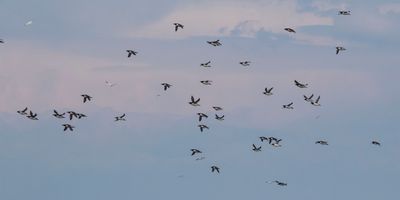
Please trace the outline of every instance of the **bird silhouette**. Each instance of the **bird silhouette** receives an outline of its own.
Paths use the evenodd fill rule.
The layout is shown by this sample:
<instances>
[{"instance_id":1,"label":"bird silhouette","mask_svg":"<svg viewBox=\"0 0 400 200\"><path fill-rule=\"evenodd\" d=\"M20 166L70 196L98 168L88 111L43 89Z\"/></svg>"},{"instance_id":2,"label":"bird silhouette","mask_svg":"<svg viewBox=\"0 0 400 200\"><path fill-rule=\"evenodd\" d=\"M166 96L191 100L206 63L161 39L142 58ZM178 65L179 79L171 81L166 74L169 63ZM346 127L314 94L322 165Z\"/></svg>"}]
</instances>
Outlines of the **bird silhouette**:
<instances>
[{"instance_id":1,"label":"bird silhouette","mask_svg":"<svg viewBox=\"0 0 400 200\"><path fill-rule=\"evenodd\" d=\"M293 103L292 101L291 103L284 105L283 106L284 109L295 109L292 107Z\"/></svg>"},{"instance_id":2,"label":"bird silhouette","mask_svg":"<svg viewBox=\"0 0 400 200\"><path fill-rule=\"evenodd\" d=\"M37 115L37 113L32 113L34 112L30 111L28 116L26 117L32 120L38 120Z\"/></svg>"},{"instance_id":3,"label":"bird silhouette","mask_svg":"<svg viewBox=\"0 0 400 200\"><path fill-rule=\"evenodd\" d=\"M199 97L196 101L195 99L192 95L191 97L191 101L189 103L190 105L195 106L201 106L197 103L199 103L200 99Z\"/></svg>"},{"instance_id":4,"label":"bird silhouette","mask_svg":"<svg viewBox=\"0 0 400 200\"><path fill-rule=\"evenodd\" d=\"M202 153L200 150L196 149L191 149L192 153L191 156L195 155L196 154Z\"/></svg>"},{"instance_id":5,"label":"bird silhouette","mask_svg":"<svg viewBox=\"0 0 400 200\"><path fill-rule=\"evenodd\" d=\"M65 116L65 113L60 113L62 114L59 113L55 110L53 110L53 116L60 119L65 118L64 114Z\"/></svg>"},{"instance_id":6,"label":"bird silhouette","mask_svg":"<svg viewBox=\"0 0 400 200\"><path fill-rule=\"evenodd\" d=\"M213 46L221 46L222 44L221 45L220 40L217 40L213 41L207 41L207 43Z\"/></svg>"},{"instance_id":7,"label":"bird silhouette","mask_svg":"<svg viewBox=\"0 0 400 200\"><path fill-rule=\"evenodd\" d=\"M163 83L160 85L164 86L164 91L165 91L173 85L167 83Z\"/></svg>"},{"instance_id":8,"label":"bird silhouette","mask_svg":"<svg viewBox=\"0 0 400 200\"><path fill-rule=\"evenodd\" d=\"M265 91L262 93L268 96L273 95L273 93L271 92L273 89L273 87L269 88L271 89L265 88Z\"/></svg>"},{"instance_id":9,"label":"bird silhouette","mask_svg":"<svg viewBox=\"0 0 400 200\"><path fill-rule=\"evenodd\" d=\"M224 115L220 116L219 117L216 113L215 115L215 119L220 120L218 121L223 121L225 116Z\"/></svg>"},{"instance_id":10,"label":"bird silhouette","mask_svg":"<svg viewBox=\"0 0 400 200\"><path fill-rule=\"evenodd\" d=\"M92 97L86 94L84 94L80 95L83 97L83 103L88 102L86 101L91 101Z\"/></svg>"},{"instance_id":11,"label":"bird silhouette","mask_svg":"<svg viewBox=\"0 0 400 200\"><path fill-rule=\"evenodd\" d=\"M203 132L204 129L209 129L209 127L203 124L201 124L197 126L199 127L201 132Z\"/></svg>"},{"instance_id":12,"label":"bird silhouette","mask_svg":"<svg viewBox=\"0 0 400 200\"><path fill-rule=\"evenodd\" d=\"M261 150L261 146L257 147L254 143L253 146L252 144L253 148L252 150L256 152L262 151Z\"/></svg>"},{"instance_id":13,"label":"bird silhouette","mask_svg":"<svg viewBox=\"0 0 400 200\"><path fill-rule=\"evenodd\" d=\"M296 80L294 80L295 85L300 88L307 88L308 86L308 84L304 84L299 82Z\"/></svg>"},{"instance_id":14,"label":"bird silhouette","mask_svg":"<svg viewBox=\"0 0 400 200\"><path fill-rule=\"evenodd\" d=\"M208 118L208 116L206 114L202 113L198 113L196 114L200 117L198 118L200 123L200 120L201 122L203 118Z\"/></svg>"},{"instance_id":15,"label":"bird silhouette","mask_svg":"<svg viewBox=\"0 0 400 200\"><path fill-rule=\"evenodd\" d=\"M68 130L73 131L73 130L75 127L69 124L63 124L64 128L64 130L62 131L64 131Z\"/></svg>"},{"instance_id":16,"label":"bird silhouette","mask_svg":"<svg viewBox=\"0 0 400 200\"><path fill-rule=\"evenodd\" d=\"M173 23L173 24L175 27L175 32L177 32L179 28L183 29L184 27L182 24L178 23Z\"/></svg>"},{"instance_id":17,"label":"bird silhouette","mask_svg":"<svg viewBox=\"0 0 400 200\"><path fill-rule=\"evenodd\" d=\"M220 173L219 169L221 169L219 167L215 166L211 166L211 172L215 172Z\"/></svg>"},{"instance_id":18,"label":"bird silhouette","mask_svg":"<svg viewBox=\"0 0 400 200\"><path fill-rule=\"evenodd\" d=\"M27 107L22 110L17 111L17 113L21 114L22 115L27 115L27 112L25 112L29 109Z\"/></svg>"},{"instance_id":19,"label":"bird silhouette","mask_svg":"<svg viewBox=\"0 0 400 200\"><path fill-rule=\"evenodd\" d=\"M135 56L139 53L133 50L126 50L126 51L128 54L128 58L132 56L132 55L136 55Z\"/></svg>"},{"instance_id":20,"label":"bird silhouette","mask_svg":"<svg viewBox=\"0 0 400 200\"><path fill-rule=\"evenodd\" d=\"M376 141L374 141L370 142L374 145L380 146L382 144L380 142Z\"/></svg>"},{"instance_id":21,"label":"bird silhouette","mask_svg":"<svg viewBox=\"0 0 400 200\"><path fill-rule=\"evenodd\" d=\"M290 28L284 28L284 30L290 33L296 33L296 31L294 29Z\"/></svg>"},{"instance_id":22,"label":"bird silhouette","mask_svg":"<svg viewBox=\"0 0 400 200\"><path fill-rule=\"evenodd\" d=\"M115 121L126 121L126 119L124 117L126 116L125 113L120 116L116 116L115 118Z\"/></svg>"},{"instance_id":23,"label":"bird silhouette","mask_svg":"<svg viewBox=\"0 0 400 200\"><path fill-rule=\"evenodd\" d=\"M336 49L336 55L338 55L340 51L345 51L346 49L346 48L339 46L337 46Z\"/></svg>"},{"instance_id":24,"label":"bird silhouette","mask_svg":"<svg viewBox=\"0 0 400 200\"><path fill-rule=\"evenodd\" d=\"M320 141L316 141L315 144L328 145L328 142L323 140L318 140Z\"/></svg>"}]
</instances>

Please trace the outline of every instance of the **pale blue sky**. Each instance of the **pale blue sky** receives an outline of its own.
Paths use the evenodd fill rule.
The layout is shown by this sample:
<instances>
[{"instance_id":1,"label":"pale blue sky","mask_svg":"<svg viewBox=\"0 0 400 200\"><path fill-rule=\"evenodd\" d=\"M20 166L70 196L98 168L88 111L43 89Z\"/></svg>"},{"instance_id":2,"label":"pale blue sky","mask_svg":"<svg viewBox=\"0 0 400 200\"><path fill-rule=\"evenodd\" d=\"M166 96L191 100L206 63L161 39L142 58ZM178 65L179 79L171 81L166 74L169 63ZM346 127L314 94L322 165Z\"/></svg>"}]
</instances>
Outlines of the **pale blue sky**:
<instances>
[{"instance_id":1,"label":"pale blue sky","mask_svg":"<svg viewBox=\"0 0 400 200\"><path fill-rule=\"evenodd\" d=\"M400 116L398 79L400 2L394 1L338 1L285 0L157 1L98 1L2 0L0 4L0 38L6 42L0 45L0 129L0 200L31 200L178 199L249 199L253 198L290 199L395 199L399 197L398 182L400 175L398 120ZM62 125L65 121L51 117L52 109L63 111L73 110L87 114L88 118L70 123L77 127L72 134L62 132ZM262 144L262 152L251 152L251 144L261 145L258 136L274 136L283 139L281 149ZM31 121L15 112L27 106L38 114L40 121ZM203 122L211 128L202 133L198 130L197 111L206 113L211 117ZM303 101L302 95L321 95L321 107L316 108ZM222 106L226 120L222 122L212 119L215 113L210 106ZM206 159L199 161L189 155L191 147L202 150ZM191 95L201 98L200 107L193 107L188 104ZM82 105L80 96L85 92L94 97L93 101ZM293 79L309 83L309 89L295 88ZM115 123L112 118L123 113L127 114L127 122ZM288 183L287 188L265 183L270 180L280 180ZM220 39L224 45L214 48L204 41ZM126 58L126 49L135 49L140 53L133 58ZM175 34L173 22L182 22L186 27ZM265 87L274 87L274 95L269 97L262 94ZM294 101L294 111L281 110L281 106ZM337 16L339 9L351 10L352 16ZM173 86L166 92L162 91L161 82L170 82ZM221 174L211 174L210 165L219 165ZM335 56L336 45L341 45L349 49ZM244 60L252 61L251 67L245 68L237 63ZM198 81L207 79L213 80L213 86L204 86ZM315 140L328 140L329 146L314 145ZM290 34L282 30L288 26L295 28L297 34ZM105 87L104 80L118 83L114 88ZM212 68L201 68L199 64L210 60ZM371 146L371 140L381 141L382 147ZM33 21L31 26L24 25L29 19Z\"/></svg>"}]
</instances>

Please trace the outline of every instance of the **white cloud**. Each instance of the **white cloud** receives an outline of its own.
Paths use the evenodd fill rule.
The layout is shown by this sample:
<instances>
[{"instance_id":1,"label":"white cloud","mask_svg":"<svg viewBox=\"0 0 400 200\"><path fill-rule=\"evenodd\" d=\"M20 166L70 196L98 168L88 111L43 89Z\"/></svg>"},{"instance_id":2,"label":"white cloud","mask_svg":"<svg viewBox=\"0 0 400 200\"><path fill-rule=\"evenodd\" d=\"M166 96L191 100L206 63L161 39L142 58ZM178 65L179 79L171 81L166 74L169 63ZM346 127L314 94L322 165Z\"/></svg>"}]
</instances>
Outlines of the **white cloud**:
<instances>
[{"instance_id":1,"label":"white cloud","mask_svg":"<svg viewBox=\"0 0 400 200\"><path fill-rule=\"evenodd\" d=\"M398 3L394 3L392 4L387 4L383 5L378 8L380 14L386 14L393 13L395 14L400 13L400 4Z\"/></svg>"},{"instance_id":2,"label":"white cloud","mask_svg":"<svg viewBox=\"0 0 400 200\"><path fill-rule=\"evenodd\" d=\"M243 37L255 37L256 34L261 31L284 34L283 28L288 27L298 28L305 26L324 25L331 26L334 22L332 18L320 16L311 12L300 11L299 6L296 0L273 0L266 2L251 1L241 2L234 1L214 2L208 1L189 6L183 6L178 8L163 18L155 22L140 28L129 33L129 35L135 37L172 39L177 38L199 36L214 36L212 37L237 35ZM179 22L185 25L185 29L174 33L172 23Z\"/></svg>"}]
</instances>

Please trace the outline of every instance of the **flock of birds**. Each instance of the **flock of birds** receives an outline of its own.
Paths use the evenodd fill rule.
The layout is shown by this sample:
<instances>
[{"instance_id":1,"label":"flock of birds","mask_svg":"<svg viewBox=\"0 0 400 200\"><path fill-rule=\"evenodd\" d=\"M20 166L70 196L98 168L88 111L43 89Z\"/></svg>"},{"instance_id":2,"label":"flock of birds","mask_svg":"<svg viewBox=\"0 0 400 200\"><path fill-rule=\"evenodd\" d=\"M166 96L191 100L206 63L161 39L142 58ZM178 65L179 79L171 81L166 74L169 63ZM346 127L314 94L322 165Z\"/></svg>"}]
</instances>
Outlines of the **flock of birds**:
<instances>
[{"instance_id":1,"label":"flock of birds","mask_svg":"<svg viewBox=\"0 0 400 200\"><path fill-rule=\"evenodd\" d=\"M84 114L73 111L68 111L61 113L55 110L53 112L53 116L59 119L66 118L67 113L70 121L75 118L80 119L88 116ZM273 137L260 136L259 138L261 142L268 142L268 144L274 147L281 147L280 142L283 140ZM28 111L28 106L23 109L17 111L17 113L31 120L39 120L38 115L31 110ZM303 95L305 101L314 106L321 106L320 102L320 95L314 101L314 93L309 96ZM191 95L189 103L190 105L195 107L200 106L200 98L196 98ZM302 83L297 80L294 80L294 85L301 89L308 88L308 83ZM63 123L63 131L73 131L75 127L68 123ZM87 94L83 94L81 95L83 103L91 102L93 98ZM223 45L219 39L214 41L207 41L207 43L215 47ZM266 88L264 90L263 94L267 96L273 95L272 91L274 87ZM125 121L126 113L114 117L114 121ZM208 115L204 113L197 113L198 121L202 122L204 118L208 118ZM271 181L267 181L267 183L274 183L280 186L287 186L287 183L276 180ZM130 49L126 50L128 54L127 57L129 58L138 54L138 52ZM204 152L194 148L189 151L192 151L191 156L200 155ZM177 23L173 23L175 32L176 32L180 29L184 29L184 25ZM173 86L167 82L161 83L164 91L166 91ZM257 146L256 144L252 144L252 150L255 152L259 152L262 150L262 146ZM212 164L211 168L211 172L220 173L220 167ZM282 105L282 109L294 109L292 101L290 103ZM215 119L222 122L226 116L222 114L215 114ZM198 126L201 132L210 129L206 124L200 124ZM211 61L199 64L202 67L208 68L211 67ZM350 11L340 10L337 15L350 15ZM242 61L238 63L243 66L250 66L251 61ZM212 85L212 80L202 80L201 83L205 85ZM320 140L315 142L315 144L328 145L328 141ZM336 50L336 54L347 49L337 45ZM297 32L292 28L284 28L285 31L295 34ZM211 107L216 111L222 111L224 108L217 106ZM110 87L117 85L106 80L105 84ZM376 141L370 142L374 145L381 146L380 142ZM33 21L29 21L24 25L31 25ZM206 157L199 157L195 160L202 160ZM0 39L0 43L4 43L4 40Z\"/></svg>"}]
</instances>

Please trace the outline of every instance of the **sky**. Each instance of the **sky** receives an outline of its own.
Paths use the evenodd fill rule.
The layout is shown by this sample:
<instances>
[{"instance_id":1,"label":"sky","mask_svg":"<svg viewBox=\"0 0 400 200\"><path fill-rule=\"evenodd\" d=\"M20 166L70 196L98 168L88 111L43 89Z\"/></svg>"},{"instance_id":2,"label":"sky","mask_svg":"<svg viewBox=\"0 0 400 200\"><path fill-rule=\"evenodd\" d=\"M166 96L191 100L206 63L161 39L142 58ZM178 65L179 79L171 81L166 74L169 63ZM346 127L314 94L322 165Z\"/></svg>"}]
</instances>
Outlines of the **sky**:
<instances>
[{"instance_id":1,"label":"sky","mask_svg":"<svg viewBox=\"0 0 400 200\"><path fill-rule=\"evenodd\" d=\"M216 0L173 0L169 1L103 0L0 0L0 37L4 42L0 47L0 199L9 200L33 199L37 200L176 199L249 199L253 198L326 200L347 199L397 199L400 195L397 182L400 177L399 143L400 91L397 83L399 68L400 2L393 0ZM76 120L58 119L52 116L53 109L63 112L71 110L86 114L87 118ZM282 147L275 148L258 140L260 136L273 136L282 139ZM39 120L33 121L15 112L26 107L38 114ZM315 107L304 101L303 95L321 96L321 107ZM199 161L189 152L193 147L201 150L205 159ZM201 98L200 106L194 107L188 104L191 95ZM293 84L294 79L309 84L308 88L300 89ZM63 131L63 123L70 123L76 127L73 132ZM197 112L205 112L210 117L198 123ZM287 182L286 188L265 182L274 180ZM205 42L219 39L223 45L215 48ZM81 94L89 94L94 100L83 104ZM262 95L265 87L274 87L272 96ZM282 104L293 102L294 110L282 110ZM114 122L114 117L124 113L127 121ZM338 10L351 10L351 16L338 16ZM127 58L127 48L139 52L135 57ZM174 22L183 23L184 29L174 32ZM211 173L211 165L219 166L221 174ZM206 124L211 128L200 133L198 124ZM252 152L252 143L262 147L262 152ZM328 140L329 146L315 145L317 140ZM173 86L165 92L161 85L166 81ZM225 121L214 120L214 114L225 115ZM212 80L212 86L201 85L200 80ZM238 63L247 60L251 61L251 66L243 67ZM335 55L337 45L348 49ZM296 29L295 34L284 31L287 26ZM212 67L204 68L199 65L209 61ZM211 106L221 106L223 111L214 111ZM381 143L381 147L370 144L374 139ZM116 83L114 87L106 86L105 81Z\"/></svg>"}]
</instances>

